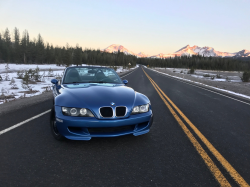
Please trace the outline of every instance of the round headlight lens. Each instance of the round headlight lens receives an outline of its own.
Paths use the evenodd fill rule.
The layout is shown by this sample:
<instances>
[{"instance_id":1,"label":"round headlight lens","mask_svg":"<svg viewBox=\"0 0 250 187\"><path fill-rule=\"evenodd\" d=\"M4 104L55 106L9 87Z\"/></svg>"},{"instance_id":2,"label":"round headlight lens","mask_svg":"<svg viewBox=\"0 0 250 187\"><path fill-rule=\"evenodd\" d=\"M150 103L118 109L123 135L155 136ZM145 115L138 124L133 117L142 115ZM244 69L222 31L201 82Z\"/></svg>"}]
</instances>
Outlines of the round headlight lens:
<instances>
[{"instance_id":1,"label":"round headlight lens","mask_svg":"<svg viewBox=\"0 0 250 187\"><path fill-rule=\"evenodd\" d=\"M140 112L146 112L147 110L147 105L144 105L140 106Z\"/></svg>"},{"instance_id":2,"label":"round headlight lens","mask_svg":"<svg viewBox=\"0 0 250 187\"><path fill-rule=\"evenodd\" d=\"M133 108L133 112L136 113L138 113L140 109L139 108L138 106L137 106Z\"/></svg>"},{"instance_id":3,"label":"round headlight lens","mask_svg":"<svg viewBox=\"0 0 250 187\"><path fill-rule=\"evenodd\" d=\"M80 114L84 116L87 114L87 110L84 108L83 107L80 111Z\"/></svg>"},{"instance_id":4,"label":"round headlight lens","mask_svg":"<svg viewBox=\"0 0 250 187\"><path fill-rule=\"evenodd\" d=\"M77 109L75 108L71 108L70 111L71 116L72 115L76 115L77 113Z\"/></svg>"}]
</instances>

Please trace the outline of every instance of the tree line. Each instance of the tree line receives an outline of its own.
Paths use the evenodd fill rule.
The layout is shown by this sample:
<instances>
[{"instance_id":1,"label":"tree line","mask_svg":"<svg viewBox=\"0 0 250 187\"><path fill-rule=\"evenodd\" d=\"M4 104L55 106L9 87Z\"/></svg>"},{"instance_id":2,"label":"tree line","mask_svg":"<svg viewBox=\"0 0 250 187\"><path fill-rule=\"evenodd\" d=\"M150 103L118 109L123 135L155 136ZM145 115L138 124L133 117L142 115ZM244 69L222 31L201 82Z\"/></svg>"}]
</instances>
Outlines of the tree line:
<instances>
[{"instance_id":1,"label":"tree line","mask_svg":"<svg viewBox=\"0 0 250 187\"><path fill-rule=\"evenodd\" d=\"M35 38L31 40L28 31L26 30L20 35L19 29L14 28L12 38L8 28L1 34L0 32L0 63L32 64L54 64L66 66L84 64L93 65L116 66L128 67L129 63L131 68L137 64L148 65L151 67L188 68L211 70L232 71L250 71L250 58L238 58L206 57L199 55L175 57L162 59L158 58L138 58L132 55L126 55L119 51L116 53L107 53L99 50L89 49L83 49L77 44L74 48L68 45L61 47L50 44L44 40L40 34Z\"/></svg>"},{"instance_id":2,"label":"tree line","mask_svg":"<svg viewBox=\"0 0 250 187\"><path fill-rule=\"evenodd\" d=\"M239 58L227 57L229 58L223 57L206 57L199 55L194 55L190 56L184 56L178 57L178 56L171 58L160 59L156 58L139 58L137 59L137 63L151 67L174 68L187 68L191 69L192 68L197 69L210 70L231 71L250 71L250 58Z\"/></svg>"},{"instance_id":3,"label":"tree line","mask_svg":"<svg viewBox=\"0 0 250 187\"><path fill-rule=\"evenodd\" d=\"M137 59L135 56L130 55L126 55L118 51L118 53L108 53L100 51L101 50L85 49L84 50L77 44L74 48L68 45L61 47L52 45L47 42L45 44L44 40L40 34L32 40L30 39L28 31L26 30L20 35L19 29L15 28L12 37L8 28L1 34L0 32L0 63L5 63L28 64L54 64L66 66L83 64L94 65L119 66L128 67L128 63L132 67L136 65Z\"/></svg>"}]
</instances>

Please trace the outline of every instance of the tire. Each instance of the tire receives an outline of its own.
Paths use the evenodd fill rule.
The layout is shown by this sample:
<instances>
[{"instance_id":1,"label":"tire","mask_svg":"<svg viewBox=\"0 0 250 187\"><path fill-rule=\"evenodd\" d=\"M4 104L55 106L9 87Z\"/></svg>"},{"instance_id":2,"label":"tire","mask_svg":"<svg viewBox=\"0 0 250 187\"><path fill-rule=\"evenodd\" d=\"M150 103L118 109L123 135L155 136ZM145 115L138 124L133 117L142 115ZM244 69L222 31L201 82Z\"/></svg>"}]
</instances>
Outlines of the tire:
<instances>
[{"instance_id":1,"label":"tire","mask_svg":"<svg viewBox=\"0 0 250 187\"><path fill-rule=\"evenodd\" d=\"M50 121L50 125L52 134L54 137L56 139L60 141L65 140L65 137L60 134L57 129L56 125L56 121L54 107L51 109Z\"/></svg>"}]
</instances>

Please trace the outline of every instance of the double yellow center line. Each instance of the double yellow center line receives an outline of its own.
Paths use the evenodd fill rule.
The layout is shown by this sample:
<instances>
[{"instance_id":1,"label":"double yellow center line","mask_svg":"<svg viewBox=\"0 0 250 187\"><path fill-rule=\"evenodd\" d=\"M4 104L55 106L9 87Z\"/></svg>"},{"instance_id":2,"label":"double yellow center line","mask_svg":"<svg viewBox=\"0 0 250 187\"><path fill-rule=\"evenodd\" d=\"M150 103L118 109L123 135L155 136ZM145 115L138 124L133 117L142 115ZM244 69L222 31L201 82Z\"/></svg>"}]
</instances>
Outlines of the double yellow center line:
<instances>
[{"instance_id":1,"label":"double yellow center line","mask_svg":"<svg viewBox=\"0 0 250 187\"><path fill-rule=\"evenodd\" d=\"M231 176L240 186L249 187L247 183L240 175L230 164L215 148L205 137L192 123L181 111L168 97L159 87L147 73L143 70L144 72L161 98L168 108L187 136L197 151L201 156L207 166L221 186L231 186L230 184L224 176L219 169L205 151L200 144L186 126L177 114L178 113L186 122L206 146L228 172ZM177 113L173 110L176 109Z\"/></svg>"}]
</instances>

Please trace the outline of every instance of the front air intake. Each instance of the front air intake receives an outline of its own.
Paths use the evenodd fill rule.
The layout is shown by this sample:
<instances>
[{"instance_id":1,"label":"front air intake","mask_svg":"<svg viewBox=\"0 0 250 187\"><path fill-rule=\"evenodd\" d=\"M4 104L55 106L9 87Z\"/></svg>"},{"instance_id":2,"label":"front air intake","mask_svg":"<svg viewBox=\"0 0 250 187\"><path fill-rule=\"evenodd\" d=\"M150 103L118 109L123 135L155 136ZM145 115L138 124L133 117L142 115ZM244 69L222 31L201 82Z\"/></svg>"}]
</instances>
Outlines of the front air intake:
<instances>
[{"instance_id":1,"label":"front air intake","mask_svg":"<svg viewBox=\"0 0 250 187\"><path fill-rule=\"evenodd\" d=\"M111 127L98 127L88 128L88 130L90 134L98 134L113 133L117 133L132 132L134 131L135 125L129 125L125 126Z\"/></svg>"},{"instance_id":2,"label":"front air intake","mask_svg":"<svg viewBox=\"0 0 250 187\"><path fill-rule=\"evenodd\" d=\"M126 114L126 107L116 107L116 116L119 117L124 117Z\"/></svg>"},{"instance_id":3,"label":"front air intake","mask_svg":"<svg viewBox=\"0 0 250 187\"><path fill-rule=\"evenodd\" d=\"M101 117L108 118L114 117L113 116L113 109L110 107L103 107L101 108L100 109L100 113Z\"/></svg>"}]
</instances>

